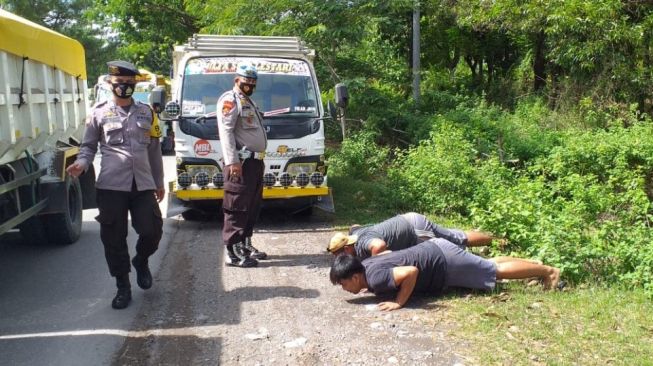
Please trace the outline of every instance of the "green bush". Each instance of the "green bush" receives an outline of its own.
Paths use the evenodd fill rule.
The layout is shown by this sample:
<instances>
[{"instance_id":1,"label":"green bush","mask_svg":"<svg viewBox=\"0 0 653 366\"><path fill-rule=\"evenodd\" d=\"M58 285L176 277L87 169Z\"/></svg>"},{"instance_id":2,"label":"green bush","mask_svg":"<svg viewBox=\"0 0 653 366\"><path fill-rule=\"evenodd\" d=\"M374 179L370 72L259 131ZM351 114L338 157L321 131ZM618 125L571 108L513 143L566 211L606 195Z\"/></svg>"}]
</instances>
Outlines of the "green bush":
<instances>
[{"instance_id":1,"label":"green bush","mask_svg":"<svg viewBox=\"0 0 653 366\"><path fill-rule=\"evenodd\" d=\"M653 128L648 124L641 124L630 128L617 128L610 131L597 131L568 133L561 145L551 150L549 155L540 157L533 165L515 174L516 178L501 185L482 182L471 206L472 219L476 225L509 238L509 248L514 254L535 257L563 269L567 278L576 281L601 281L645 288L653 295L651 268L653 261L653 234L651 230L651 205L647 190L653 165Z\"/></svg>"},{"instance_id":2,"label":"green bush","mask_svg":"<svg viewBox=\"0 0 653 366\"><path fill-rule=\"evenodd\" d=\"M438 214L455 214L464 215L468 212L467 207L469 200L473 195L477 180L473 165L474 157L474 150L469 142L463 138L463 130L446 121L441 121L429 140L425 140L419 145L404 152L399 153L395 162L390 168L388 173L393 185L406 204L416 210Z\"/></svg>"},{"instance_id":3,"label":"green bush","mask_svg":"<svg viewBox=\"0 0 653 366\"><path fill-rule=\"evenodd\" d=\"M364 131L346 140L341 149L330 159L332 172L340 176L352 176L352 180L342 180L341 185L351 191L350 201L356 216L387 217L399 211L413 210L441 216L501 235L507 239L507 246L492 247L494 254L522 256L539 259L562 269L564 278L576 282L601 282L618 286L643 288L653 297L653 233L651 229L653 189L653 124L649 121L638 122L633 119L611 119L603 114L602 129L569 128L583 113L558 115L536 100L526 100L518 104L512 112L489 106L472 98L461 98L454 108L431 113L423 105L421 111L400 116L393 114L386 119L375 113L376 123L364 126ZM391 121L405 123L408 139L416 144L406 149L392 151L376 146L382 134L370 130L381 131L391 125ZM589 128L598 121L588 121Z\"/></svg>"},{"instance_id":4,"label":"green bush","mask_svg":"<svg viewBox=\"0 0 653 366\"><path fill-rule=\"evenodd\" d=\"M333 153L328 159L329 171L329 175L357 178L364 180L371 180L376 179L385 175L385 168L388 160L389 148L379 147L375 140L378 134L368 131L364 131L353 134L344 140L339 150Z\"/></svg>"}]
</instances>

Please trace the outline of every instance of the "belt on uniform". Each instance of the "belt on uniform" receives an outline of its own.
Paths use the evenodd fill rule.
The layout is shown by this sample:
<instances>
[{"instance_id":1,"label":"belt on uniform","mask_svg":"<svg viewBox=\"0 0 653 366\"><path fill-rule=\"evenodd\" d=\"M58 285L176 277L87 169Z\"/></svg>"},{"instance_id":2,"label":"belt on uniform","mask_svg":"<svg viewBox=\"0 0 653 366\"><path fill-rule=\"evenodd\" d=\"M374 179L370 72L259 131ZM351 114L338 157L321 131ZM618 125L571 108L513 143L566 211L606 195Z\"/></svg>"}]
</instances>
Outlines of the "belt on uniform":
<instances>
[{"instance_id":1,"label":"belt on uniform","mask_svg":"<svg viewBox=\"0 0 653 366\"><path fill-rule=\"evenodd\" d=\"M243 160L250 158L258 160L263 160L265 156L266 152L260 152L250 151L245 149L241 149L239 152L239 157Z\"/></svg>"}]
</instances>

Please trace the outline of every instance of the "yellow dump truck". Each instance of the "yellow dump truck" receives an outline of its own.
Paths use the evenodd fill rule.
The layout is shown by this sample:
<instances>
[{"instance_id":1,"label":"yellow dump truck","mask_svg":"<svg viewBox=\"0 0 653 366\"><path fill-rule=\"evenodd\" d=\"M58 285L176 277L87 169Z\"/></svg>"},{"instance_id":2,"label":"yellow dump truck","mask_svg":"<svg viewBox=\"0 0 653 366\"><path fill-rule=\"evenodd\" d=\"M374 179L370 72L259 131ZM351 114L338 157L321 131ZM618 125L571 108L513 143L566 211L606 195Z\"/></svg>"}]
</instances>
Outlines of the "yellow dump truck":
<instances>
[{"instance_id":1,"label":"yellow dump truck","mask_svg":"<svg viewBox=\"0 0 653 366\"><path fill-rule=\"evenodd\" d=\"M27 240L67 244L75 242L79 238L82 224L82 209L95 207L95 174L92 167L78 179L66 175L65 168L75 161L83 135L89 100L84 49L79 42L8 12L0 9L0 114L0 235L17 227Z\"/></svg>"}]
</instances>

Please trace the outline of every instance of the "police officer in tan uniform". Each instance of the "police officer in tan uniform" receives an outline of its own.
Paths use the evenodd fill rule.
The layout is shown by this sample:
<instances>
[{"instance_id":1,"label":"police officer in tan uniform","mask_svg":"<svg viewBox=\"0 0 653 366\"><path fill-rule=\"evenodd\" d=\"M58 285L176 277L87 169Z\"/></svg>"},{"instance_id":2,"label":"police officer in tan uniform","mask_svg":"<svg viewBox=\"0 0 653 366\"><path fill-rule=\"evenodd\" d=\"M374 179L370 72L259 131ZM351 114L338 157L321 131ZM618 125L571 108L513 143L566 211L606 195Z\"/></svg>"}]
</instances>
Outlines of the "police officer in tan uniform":
<instances>
[{"instance_id":1,"label":"police officer in tan uniform","mask_svg":"<svg viewBox=\"0 0 653 366\"><path fill-rule=\"evenodd\" d=\"M251 245L251 235L260 210L262 197L264 165L263 159L267 145L267 139L259 110L250 97L255 90L258 74L256 68L252 65L242 63L237 66L234 89L224 93L217 102L218 127L224 160L223 173L225 177L223 202L224 220L222 235L223 241L226 246L225 260L228 265L243 267L253 267L258 264L257 259L266 259L266 253L259 251Z\"/></svg>"},{"instance_id":2,"label":"police officer in tan uniform","mask_svg":"<svg viewBox=\"0 0 653 366\"><path fill-rule=\"evenodd\" d=\"M78 158L67 170L72 176L78 176L92 164L99 145L101 153L101 169L96 182L99 215L95 218L100 224L100 234L111 276L115 277L118 290L111 307L118 309L126 308L131 300L130 269L130 257L127 244L128 224L128 213L131 213L132 225L139 236L136 246L136 254L131 262L136 270L138 286L148 290L152 284L152 278L148 265L148 258L157 250L162 234L162 218L158 203L164 198L163 165L159 139L161 134L156 116L148 105L131 99L135 86L135 77L139 72L133 64L123 61L108 62L109 81L114 95L112 100L97 104L92 110L86 124L85 133Z\"/></svg>"}]
</instances>

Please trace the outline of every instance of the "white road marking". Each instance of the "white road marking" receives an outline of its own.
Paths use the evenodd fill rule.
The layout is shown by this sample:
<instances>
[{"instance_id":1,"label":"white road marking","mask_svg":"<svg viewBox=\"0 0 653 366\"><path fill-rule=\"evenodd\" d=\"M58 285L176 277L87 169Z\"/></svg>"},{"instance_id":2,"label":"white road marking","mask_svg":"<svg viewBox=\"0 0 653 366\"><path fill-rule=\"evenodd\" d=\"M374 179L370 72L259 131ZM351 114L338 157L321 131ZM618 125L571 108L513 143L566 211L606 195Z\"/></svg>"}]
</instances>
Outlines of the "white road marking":
<instances>
[{"instance_id":1,"label":"white road marking","mask_svg":"<svg viewBox=\"0 0 653 366\"><path fill-rule=\"evenodd\" d=\"M140 338L152 336L194 336L200 338L216 338L222 336L224 332L224 328L220 326L199 326L197 327L191 327L164 329L153 329L138 331L131 331L116 329L106 329L78 330L54 332L32 333L25 334L5 335L0 336L0 340L39 338L61 337L99 335L109 335L133 338Z\"/></svg>"}]
</instances>

